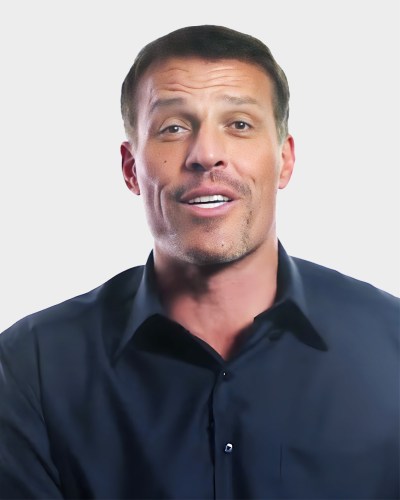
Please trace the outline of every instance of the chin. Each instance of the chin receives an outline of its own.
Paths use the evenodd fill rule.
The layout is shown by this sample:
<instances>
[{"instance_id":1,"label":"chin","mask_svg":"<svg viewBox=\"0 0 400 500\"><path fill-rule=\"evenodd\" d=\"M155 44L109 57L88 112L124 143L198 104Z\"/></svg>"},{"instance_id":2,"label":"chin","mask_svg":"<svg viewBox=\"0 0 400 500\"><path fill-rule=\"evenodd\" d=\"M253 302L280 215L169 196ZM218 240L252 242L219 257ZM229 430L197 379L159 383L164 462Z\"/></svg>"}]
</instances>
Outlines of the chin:
<instances>
[{"instance_id":1,"label":"chin","mask_svg":"<svg viewBox=\"0 0 400 500\"><path fill-rule=\"evenodd\" d=\"M210 266L221 265L231 263L239 260L246 256L249 252L247 245L239 248L226 250L221 248L217 249L192 248L183 253L181 249L182 259L189 263L200 266Z\"/></svg>"}]
</instances>

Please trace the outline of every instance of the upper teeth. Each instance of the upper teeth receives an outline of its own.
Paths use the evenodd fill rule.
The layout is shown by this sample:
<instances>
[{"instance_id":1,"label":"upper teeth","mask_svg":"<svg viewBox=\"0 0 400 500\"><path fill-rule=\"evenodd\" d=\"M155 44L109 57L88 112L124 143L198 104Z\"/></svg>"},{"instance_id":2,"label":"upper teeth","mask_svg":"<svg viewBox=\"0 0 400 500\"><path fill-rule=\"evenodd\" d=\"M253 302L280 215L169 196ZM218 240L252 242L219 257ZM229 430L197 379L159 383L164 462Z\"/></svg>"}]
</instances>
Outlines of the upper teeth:
<instances>
[{"instance_id":1,"label":"upper teeth","mask_svg":"<svg viewBox=\"0 0 400 500\"><path fill-rule=\"evenodd\" d=\"M212 202L220 201L221 202L225 202L230 201L228 197L222 195L216 194L217 195L203 196L197 197L188 201L189 204L201 203Z\"/></svg>"}]
</instances>

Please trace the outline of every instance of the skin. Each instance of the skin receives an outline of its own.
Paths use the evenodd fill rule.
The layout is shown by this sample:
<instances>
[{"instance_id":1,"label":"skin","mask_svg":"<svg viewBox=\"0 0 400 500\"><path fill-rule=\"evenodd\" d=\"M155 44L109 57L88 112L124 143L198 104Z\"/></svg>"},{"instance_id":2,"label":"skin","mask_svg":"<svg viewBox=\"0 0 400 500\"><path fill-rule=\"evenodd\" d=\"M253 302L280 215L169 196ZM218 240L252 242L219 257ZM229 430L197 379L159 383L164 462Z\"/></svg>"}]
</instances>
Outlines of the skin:
<instances>
[{"instance_id":1,"label":"skin","mask_svg":"<svg viewBox=\"0 0 400 500\"><path fill-rule=\"evenodd\" d=\"M232 59L208 61L197 58L172 58L151 66L140 80L137 96L137 119L135 138L121 145L123 173L127 187L137 195L142 195L150 228L154 237L154 251L155 267L161 298L170 317L207 342L224 358L232 356L240 346L255 316L272 305L276 292L277 261L276 210L276 192L288 185L294 166L294 143L291 135L279 141L272 106L273 86L267 74L255 65ZM212 210L188 204L188 200L203 194L225 194L231 201Z\"/></svg>"}]
</instances>

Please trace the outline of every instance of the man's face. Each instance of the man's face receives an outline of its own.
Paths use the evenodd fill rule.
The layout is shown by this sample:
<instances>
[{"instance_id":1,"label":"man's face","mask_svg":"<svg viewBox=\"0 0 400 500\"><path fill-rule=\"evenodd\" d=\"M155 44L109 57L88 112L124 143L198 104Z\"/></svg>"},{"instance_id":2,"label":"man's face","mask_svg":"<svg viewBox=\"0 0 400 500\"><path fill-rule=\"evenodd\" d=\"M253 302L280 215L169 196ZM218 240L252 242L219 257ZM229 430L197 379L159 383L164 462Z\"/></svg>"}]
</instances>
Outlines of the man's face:
<instances>
[{"instance_id":1,"label":"man's face","mask_svg":"<svg viewBox=\"0 0 400 500\"><path fill-rule=\"evenodd\" d=\"M195 58L172 58L160 63L152 64L140 81L137 94L137 120L135 141L122 145L124 179L131 190L143 196L148 222L155 241L155 253L170 259L203 265L232 262L257 250L275 238L275 209L277 189L285 187L290 178L294 161L293 141L290 136L281 143L278 139L273 110L273 86L268 76L255 65L232 59L211 61Z\"/></svg>"}]
</instances>

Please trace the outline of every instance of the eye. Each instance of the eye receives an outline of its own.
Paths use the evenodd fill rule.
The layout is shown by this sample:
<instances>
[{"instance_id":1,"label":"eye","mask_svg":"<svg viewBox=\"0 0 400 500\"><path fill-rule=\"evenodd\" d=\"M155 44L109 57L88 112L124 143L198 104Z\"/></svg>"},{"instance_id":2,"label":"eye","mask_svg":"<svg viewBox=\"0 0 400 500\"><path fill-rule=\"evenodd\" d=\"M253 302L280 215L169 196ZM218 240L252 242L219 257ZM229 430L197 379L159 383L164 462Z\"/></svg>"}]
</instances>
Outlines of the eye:
<instances>
[{"instance_id":1,"label":"eye","mask_svg":"<svg viewBox=\"0 0 400 500\"><path fill-rule=\"evenodd\" d=\"M249 130L251 127L252 129L251 125L244 121L238 120L239 121L234 121L230 126L236 130L242 131Z\"/></svg>"},{"instance_id":2,"label":"eye","mask_svg":"<svg viewBox=\"0 0 400 500\"><path fill-rule=\"evenodd\" d=\"M180 132L182 132L186 130L185 128L179 125L169 125L160 131L160 134L176 134Z\"/></svg>"}]
</instances>

